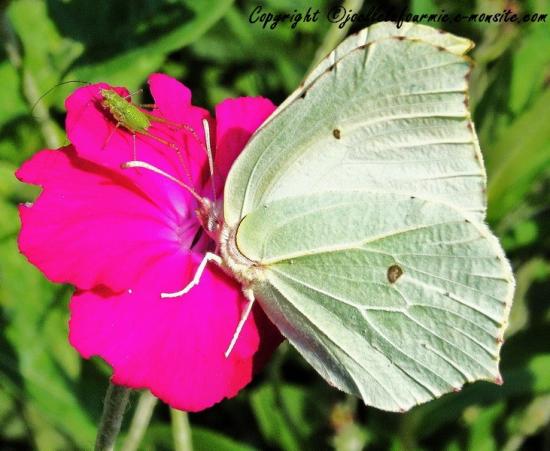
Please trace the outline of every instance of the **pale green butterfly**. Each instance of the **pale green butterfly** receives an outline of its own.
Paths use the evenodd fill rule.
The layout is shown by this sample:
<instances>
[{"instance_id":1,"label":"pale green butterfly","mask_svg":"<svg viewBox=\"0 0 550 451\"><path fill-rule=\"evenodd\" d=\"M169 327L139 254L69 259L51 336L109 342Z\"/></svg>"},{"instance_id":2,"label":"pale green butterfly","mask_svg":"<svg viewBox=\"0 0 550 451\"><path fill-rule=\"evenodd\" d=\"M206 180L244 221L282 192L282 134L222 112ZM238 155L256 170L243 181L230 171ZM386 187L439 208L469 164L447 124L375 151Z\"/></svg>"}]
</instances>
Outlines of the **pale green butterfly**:
<instances>
[{"instance_id":1,"label":"pale green butterfly","mask_svg":"<svg viewBox=\"0 0 550 451\"><path fill-rule=\"evenodd\" d=\"M223 222L205 199L199 214L206 228L217 239L219 255L207 254L191 283L182 291L162 296L181 296L197 283L207 261L214 260L241 282L249 302L228 351L234 344L255 300L287 339L331 385L362 398L366 404L390 411L403 411L481 378L500 383L499 353L513 295L514 281L511 269L498 242L484 223L486 177L478 142L469 113L467 87L471 64L463 54L473 46L470 41L422 25L378 23L346 39L318 65L299 87L254 134L230 171L224 191Z\"/></svg>"}]
</instances>

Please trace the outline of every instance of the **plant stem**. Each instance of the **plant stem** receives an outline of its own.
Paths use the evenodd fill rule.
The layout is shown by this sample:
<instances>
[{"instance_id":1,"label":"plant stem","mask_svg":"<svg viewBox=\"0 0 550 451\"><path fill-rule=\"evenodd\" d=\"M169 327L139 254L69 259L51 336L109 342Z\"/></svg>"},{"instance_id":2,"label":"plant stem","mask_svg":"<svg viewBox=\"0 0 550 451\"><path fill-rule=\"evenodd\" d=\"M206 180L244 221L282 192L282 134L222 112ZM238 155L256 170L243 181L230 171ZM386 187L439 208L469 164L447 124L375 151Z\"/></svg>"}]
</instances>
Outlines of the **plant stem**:
<instances>
[{"instance_id":1,"label":"plant stem","mask_svg":"<svg viewBox=\"0 0 550 451\"><path fill-rule=\"evenodd\" d=\"M122 451L134 451L138 449L144 436L151 419L155 407L157 403L158 399L147 390L141 393L130 427L127 437L122 447Z\"/></svg>"},{"instance_id":2,"label":"plant stem","mask_svg":"<svg viewBox=\"0 0 550 451\"><path fill-rule=\"evenodd\" d=\"M172 431L174 443L174 451L192 451L193 449L191 435L191 429L187 413L185 412L174 409L170 409L172 424Z\"/></svg>"},{"instance_id":3,"label":"plant stem","mask_svg":"<svg viewBox=\"0 0 550 451\"><path fill-rule=\"evenodd\" d=\"M110 383L105 397L103 411L95 445L95 451L110 451L114 449L114 444L120 429L124 414L129 398L131 390L128 388L116 385L111 382Z\"/></svg>"}]
</instances>

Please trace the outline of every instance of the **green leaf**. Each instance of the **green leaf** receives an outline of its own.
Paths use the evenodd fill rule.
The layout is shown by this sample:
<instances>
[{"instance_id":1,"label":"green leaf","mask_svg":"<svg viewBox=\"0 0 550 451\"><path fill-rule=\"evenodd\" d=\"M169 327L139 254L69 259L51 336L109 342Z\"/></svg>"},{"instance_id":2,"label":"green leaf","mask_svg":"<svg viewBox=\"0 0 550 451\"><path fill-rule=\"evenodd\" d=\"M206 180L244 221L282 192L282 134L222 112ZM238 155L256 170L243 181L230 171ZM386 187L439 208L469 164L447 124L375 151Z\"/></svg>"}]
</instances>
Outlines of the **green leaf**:
<instances>
[{"instance_id":1,"label":"green leaf","mask_svg":"<svg viewBox=\"0 0 550 451\"><path fill-rule=\"evenodd\" d=\"M350 423L342 428L333 439L332 443L336 451L359 451L363 450L368 440L369 436L366 429L354 423Z\"/></svg>"},{"instance_id":2,"label":"green leaf","mask_svg":"<svg viewBox=\"0 0 550 451\"><path fill-rule=\"evenodd\" d=\"M17 180L15 176L16 166L10 163L0 160L0 199L6 199L15 202L33 201L36 197L40 190L40 188L32 185L25 184Z\"/></svg>"},{"instance_id":3,"label":"green leaf","mask_svg":"<svg viewBox=\"0 0 550 451\"><path fill-rule=\"evenodd\" d=\"M44 148L43 140L35 120L29 117L23 117L10 125L8 129L0 141L0 161L8 161L12 164L18 165L27 159L39 149Z\"/></svg>"},{"instance_id":4,"label":"green leaf","mask_svg":"<svg viewBox=\"0 0 550 451\"><path fill-rule=\"evenodd\" d=\"M535 398L528 404L526 408L508 418L507 427L510 436L506 444L502 451L514 451L520 448L521 444L530 436L534 435L550 422L550 395L544 395Z\"/></svg>"},{"instance_id":5,"label":"green leaf","mask_svg":"<svg viewBox=\"0 0 550 451\"><path fill-rule=\"evenodd\" d=\"M472 406L466 409L463 416L469 427L468 442L468 449L479 451L498 451L498 446L495 437L494 429L495 424L505 411L505 403L501 402L485 408L477 406Z\"/></svg>"},{"instance_id":6,"label":"green leaf","mask_svg":"<svg viewBox=\"0 0 550 451\"><path fill-rule=\"evenodd\" d=\"M25 103L19 87L19 81L17 72L13 66L6 60L0 62L0 85L2 88L2 107L0 110L0 130L1 130L8 125L10 121L14 121L15 119L28 113L27 105Z\"/></svg>"},{"instance_id":7,"label":"green leaf","mask_svg":"<svg viewBox=\"0 0 550 451\"><path fill-rule=\"evenodd\" d=\"M440 10L438 6L434 0L412 0L410 8L412 12L417 14L430 13L436 13Z\"/></svg>"},{"instance_id":8,"label":"green leaf","mask_svg":"<svg viewBox=\"0 0 550 451\"><path fill-rule=\"evenodd\" d=\"M428 436L445 424L455 421L464 409L469 406L474 405L495 403L502 400L534 394L544 394L550 392L550 379L548 375L550 371L550 353L536 355L520 366L503 371L504 385L498 386L481 382L464 388L460 394L447 395L426 405L417 407L411 414L418 422L416 426L416 435L421 438Z\"/></svg>"},{"instance_id":9,"label":"green leaf","mask_svg":"<svg viewBox=\"0 0 550 451\"><path fill-rule=\"evenodd\" d=\"M542 259L534 258L521 265L516 272L516 289L510 315L509 325L505 335L508 338L529 325L529 310L527 304L527 293L533 282L544 279L550 275L550 264Z\"/></svg>"},{"instance_id":10,"label":"green leaf","mask_svg":"<svg viewBox=\"0 0 550 451\"><path fill-rule=\"evenodd\" d=\"M313 394L300 387L292 385L284 385L279 387L278 385L265 385L254 391L251 395L251 404L259 427L265 439L270 445L279 447L287 451L309 449L316 429L322 424L322 413L317 406Z\"/></svg>"},{"instance_id":11,"label":"green leaf","mask_svg":"<svg viewBox=\"0 0 550 451\"><path fill-rule=\"evenodd\" d=\"M256 448L230 438L220 432L201 427L193 426L192 429L192 433L193 451L209 451L213 450L220 451L254 451Z\"/></svg>"},{"instance_id":12,"label":"green leaf","mask_svg":"<svg viewBox=\"0 0 550 451\"><path fill-rule=\"evenodd\" d=\"M3 437L9 440L24 438L25 434L25 425L19 412L15 400L7 392L0 389L0 442ZM0 370L0 374L2 374L1 368Z\"/></svg>"},{"instance_id":13,"label":"green leaf","mask_svg":"<svg viewBox=\"0 0 550 451\"><path fill-rule=\"evenodd\" d=\"M84 45L62 35L52 20L48 8L48 3L34 0L22 0L15 2L11 2L8 11L8 16L16 34L21 43L21 52L23 56L23 69L32 74L33 79L40 94L45 92L59 82L60 74L67 70L72 62L84 51ZM54 90L46 100L53 103L57 94Z\"/></svg>"},{"instance_id":14,"label":"green leaf","mask_svg":"<svg viewBox=\"0 0 550 451\"><path fill-rule=\"evenodd\" d=\"M169 53L180 49L196 40L219 20L225 13L233 0L208 0L197 2L190 0L179 0L171 2L155 2L141 1L130 4L122 1L105 3L98 8L95 2L84 8L75 3L70 8L62 1L53 2L52 13L57 23L65 27L64 31L77 39L88 40L93 37L87 48L87 52L75 63L65 78L93 81L103 80L115 85L136 87L142 84L146 77L160 67ZM110 33L102 37L96 30L110 29ZM121 12L120 16L112 14L113 5ZM94 17L95 21L90 21L89 17ZM152 14L156 19L150 20ZM128 14L131 8L133 14Z\"/></svg>"},{"instance_id":15,"label":"green leaf","mask_svg":"<svg viewBox=\"0 0 550 451\"><path fill-rule=\"evenodd\" d=\"M75 393L75 386L79 362L76 352L68 345L67 336L68 311L66 301L66 293L63 287L54 287L43 278L39 271L30 265L17 249L15 240L11 239L0 243L0 305L8 322L4 328L6 340L14 351L14 356L4 363L21 377L23 385L15 379L13 383L20 386L22 397L20 401L26 404L26 410L40 427L34 431L37 436L58 430L71 439L82 448L89 447L95 436L95 425L83 409ZM56 449L57 445L50 445L48 449Z\"/></svg>"},{"instance_id":16,"label":"green leaf","mask_svg":"<svg viewBox=\"0 0 550 451\"><path fill-rule=\"evenodd\" d=\"M256 451L256 448L245 443L237 441L218 431L203 427L197 426L192 426L192 443L194 451ZM171 450L174 446L170 426L165 424L155 423L148 428L142 443L141 450L153 450L157 449L166 450Z\"/></svg>"},{"instance_id":17,"label":"green leaf","mask_svg":"<svg viewBox=\"0 0 550 451\"><path fill-rule=\"evenodd\" d=\"M550 33L547 26L531 26L525 32L522 38L520 46L513 55L510 88L509 106L512 113L517 114L522 112L529 103L539 95L544 85L546 77L550 76Z\"/></svg>"},{"instance_id":18,"label":"green leaf","mask_svg":"<svg viewBox=\"0 0 550 451\"><path fill-rule=\"evenodd\" d=\"M17 216L17 209L12 205L3 201L0 197L0 242L11 236L12 238L16 233L19 227L19 222ZM2 275L0 272L0 283L2 280ZM0 288L1 291L1 285Z\"/></svg>"},{"instance_id":19,"label":"green leaf","mask_svg":"<svg viewBox=\"0 0 550 451\"><path fill-rule=\"evenodd\" d=\"M548 127L548 118L550 114L550 89L547 89L533 104L531 108L506 128L496 143L487 150L488 192L488 202L489 206L488 217L490 221L496 222L519 205L525 195L530 189L533 183L550 163L550 127Z\"/></svg>"}]
</instances>

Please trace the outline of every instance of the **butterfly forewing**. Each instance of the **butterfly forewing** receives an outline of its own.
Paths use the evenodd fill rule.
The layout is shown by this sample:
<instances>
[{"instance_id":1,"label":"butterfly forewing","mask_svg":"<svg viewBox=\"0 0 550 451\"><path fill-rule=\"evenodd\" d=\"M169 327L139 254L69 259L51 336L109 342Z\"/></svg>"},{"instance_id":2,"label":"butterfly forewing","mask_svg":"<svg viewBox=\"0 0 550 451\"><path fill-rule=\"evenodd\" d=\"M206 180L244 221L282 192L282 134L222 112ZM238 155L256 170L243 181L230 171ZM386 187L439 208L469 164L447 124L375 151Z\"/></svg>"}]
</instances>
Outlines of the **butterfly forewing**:
<instances>
[{"instance_id":1,"label":"butterfly forewing","mask_svg":"<svg viewBox=\"0 0 550 451\"><path fill-rule=\"evenodd\" d=\"M296 91L285 100L278 109L276 114L280 112L296 98L300 96L314 81L317 77L321 75L335 63L352 51L360 47L375 41L390 37L404 37L415 40L421 40L436 46L445 48L449 52L459 55L463 54L472 48L473 44L470 40L463 38L426 26L410 23L403 23L401 27L397 28L394 23L381 22L364 29L352 35L345 40L315 67L307 76Z\"/></svg>"},{"instance_id":2,"label":"butterfly forewing","mask_svg":"<svg viewBox=\"0 0 550 451\"><path fill-rule=\"evenodd\" d=\"M485 174L476 137L467 107L467 79L471 65L465 58L420 40L385 38L354 49L318 77L301 96L274 115L251 140L231 170L226 186L224 209L226 222L235 226L242 217L264 203L294 195L328 191L358 189L398 192L432 198L465 209L481 220L485 212L484 190Z\"/></svg>"}]
</instances>

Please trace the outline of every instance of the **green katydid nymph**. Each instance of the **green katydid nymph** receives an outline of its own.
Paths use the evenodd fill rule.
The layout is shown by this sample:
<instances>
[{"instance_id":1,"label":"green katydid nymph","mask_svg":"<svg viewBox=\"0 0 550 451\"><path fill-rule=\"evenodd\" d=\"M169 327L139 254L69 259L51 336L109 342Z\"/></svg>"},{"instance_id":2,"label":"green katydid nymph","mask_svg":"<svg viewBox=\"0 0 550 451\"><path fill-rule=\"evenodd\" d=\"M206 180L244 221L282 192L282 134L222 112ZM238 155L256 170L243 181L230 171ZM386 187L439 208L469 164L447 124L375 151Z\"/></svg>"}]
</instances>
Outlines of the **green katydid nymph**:
<instances>
[{"instance_id":1,"label":"green katydid nymph","mask_svg":"<svg viewBox=\"0 0 550 451\"><path fill-rule=\"evenodd\" d=\"M191 180L187 167L182 156L180 147L176 144L151 132L150 129L154 123L158 123L166 125L176 131L183 130L189 133L192 137L208 154L210 165L212 168L211 154L208 150L209 142L204 145L195 130L187 124L174 122L158 116L143 110L142 107L155 107L155 105L136 105L127 99L132 95L123 96L111 88L100 88L99 93L102 98L99 103L102 109L108 112L116 122L116 127L112 129L104 144L104 147L111 138L113 133L120 127L131 133L133 141L133 161L137 161L135 140L137 135L142 135L157 141L157 142L174 150L177 154L181 164L189 180ZM209 141L209 130L205 127L205 139ZM192 189L188 187L189 191L196 195ZM129 167L127 164L122 167ZM212 188L216 189L213 183Z\"/></svg>"},{"instance_id":2,"label":"green katydid nymph","mask_svg":"<svg viewBox=\"0 0 550 451\"><path fill-rule=\"evenodd\" d=\"M149 131L152 123L156 122L168 125L177 129L184 129L192 133L196 138L196 134L192 128L185 124L178 124L163 118L144 111L130 101L128 101L128 96L123 96L119 94L113 89L101 88L99 92L102 97L101 106L111 114L116 123L116 127L122 127L131 133L135 139L135 134L140 134L156 140L162 144L172 148L177 149L177 145L157 136Z\"/></svg>"}]
</instances>

